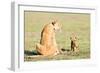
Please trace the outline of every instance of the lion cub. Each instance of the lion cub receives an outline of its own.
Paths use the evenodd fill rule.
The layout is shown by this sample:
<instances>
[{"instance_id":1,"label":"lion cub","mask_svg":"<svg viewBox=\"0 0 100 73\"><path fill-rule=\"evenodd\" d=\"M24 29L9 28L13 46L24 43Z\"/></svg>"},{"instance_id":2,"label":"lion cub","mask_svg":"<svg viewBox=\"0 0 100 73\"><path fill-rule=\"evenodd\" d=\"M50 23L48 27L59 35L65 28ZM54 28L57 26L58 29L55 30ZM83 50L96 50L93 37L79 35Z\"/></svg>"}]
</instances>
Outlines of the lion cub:
<instances>
[{"instance_id":1,"label":"lion cub","mask_svg":"<svg viewBox=\"0 0 100 73\"><path fill-rule=\"evenodd\" d=\"M71 43L71 51L78 52L79 52L79 48L78 39L76 35L74 34L70 37Z\"/></svg>"},{"instance_id":2,"label":"lion cub","mask_svg":"<svg viewBox=\"0 0 100 73\"><path fill-rule=\"evenodd\" d=\"M45 25L41 33L41 36L40 43L36 45L37 52L42 55L46 56L51 55L55 55L59 54L59 49L58 49L55 37L55 32L61 29L60 26L57 21L54 21L49 24Z\"/></svg>"}]
</instances>

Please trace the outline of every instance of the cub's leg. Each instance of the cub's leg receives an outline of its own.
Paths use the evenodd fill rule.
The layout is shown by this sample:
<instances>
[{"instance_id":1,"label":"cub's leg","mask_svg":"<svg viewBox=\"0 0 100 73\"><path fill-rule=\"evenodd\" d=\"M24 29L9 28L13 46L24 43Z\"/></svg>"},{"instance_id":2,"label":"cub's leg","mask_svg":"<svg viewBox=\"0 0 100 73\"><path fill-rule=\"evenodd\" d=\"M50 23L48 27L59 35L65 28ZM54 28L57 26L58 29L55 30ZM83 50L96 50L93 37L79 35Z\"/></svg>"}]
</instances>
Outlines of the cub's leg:
<instances>
[{"instance_id":1,"label":"cub's leg","mask_svg":"<svg viewBox=\"0 0 100 73\"><path fill-rule=\"evenodd\" d=\"M77 45L75 48L75 52L79 52L79 47Z\"/></svg>"}]
</instances>

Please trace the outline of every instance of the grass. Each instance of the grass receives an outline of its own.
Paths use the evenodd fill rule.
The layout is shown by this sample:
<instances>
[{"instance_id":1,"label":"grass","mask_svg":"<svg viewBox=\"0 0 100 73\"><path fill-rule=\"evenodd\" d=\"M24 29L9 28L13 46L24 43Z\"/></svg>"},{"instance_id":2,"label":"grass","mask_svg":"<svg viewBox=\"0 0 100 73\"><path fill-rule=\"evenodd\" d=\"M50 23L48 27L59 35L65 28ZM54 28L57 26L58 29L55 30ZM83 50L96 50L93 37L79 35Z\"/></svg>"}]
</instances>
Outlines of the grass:
<instances>
[{"instance_id":1,"label":"grass","mask_svg":"<svg viewBox=\"0 0 100 73\"><path fill-rule=\"evenodd\" d=\"M61 54L54 56L42 56L37 54L33 52L30 53L32 54L29 54L23 58L26 58L23 60L28 61L39 61L42 60L40 61L49 60L67 60L80 59L85 59L90 58L90 54L89 56L90 53L87 51L88 52L84 51L80 51L80 53L77 53L69 51L70 52L67 51L65 52L64 52Z\"/></svg>"},{"instance_id":2,"label":"grass","mask_svg":"<svg viewBox=\"0 0 100 73\"><path fill-rule=\"evenodd\" d=\"M88 14L72 13L57 13L41 12L37 12L25 11L25 49L24 47L25 53L24 51L25 57L25 61L30 61L47 60L62 60L66 59L64 60L73 59L83 59L90 58L90 15ZM42 29L44 25L49 23L55 19L59 19L58 20L62 25L62 31L61 33L57 32L56 35L56 39L59 49L63 48L71 50L70 49L70 39L71 33L75 32L78 35L79 41L80 52L79 55L72 55L72 53L68 54L68 52L65 52L65 54L61 54L56 56L50 57L34 57L38 55L34 54L33 54L36 50L36 43L39 43L40 39L40 34ZM28 52L29 54L26 53ZM31 57L32 55L32 59Z\"/></svg>"}]
</instances>

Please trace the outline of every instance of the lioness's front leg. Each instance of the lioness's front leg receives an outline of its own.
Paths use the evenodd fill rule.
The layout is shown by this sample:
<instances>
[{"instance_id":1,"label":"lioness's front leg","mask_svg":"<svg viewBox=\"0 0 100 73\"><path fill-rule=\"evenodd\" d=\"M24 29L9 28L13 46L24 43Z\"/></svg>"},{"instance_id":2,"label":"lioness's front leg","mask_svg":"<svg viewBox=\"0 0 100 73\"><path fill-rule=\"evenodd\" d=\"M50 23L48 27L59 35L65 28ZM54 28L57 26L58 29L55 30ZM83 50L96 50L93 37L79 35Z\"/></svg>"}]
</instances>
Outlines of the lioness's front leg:
<instances>
[{"instance_id":1,"label":"lioness's front leg","mask_svg":"<svg viewBox=\"0 0 100 73\"><path fill-rule=\"evenodd\" d=\"M59 49L58 49L56 41L55 36L53 36L53 44L55 51L54 55L55 54L56 55L60 53Z\"/></svg>"}]
</instances>

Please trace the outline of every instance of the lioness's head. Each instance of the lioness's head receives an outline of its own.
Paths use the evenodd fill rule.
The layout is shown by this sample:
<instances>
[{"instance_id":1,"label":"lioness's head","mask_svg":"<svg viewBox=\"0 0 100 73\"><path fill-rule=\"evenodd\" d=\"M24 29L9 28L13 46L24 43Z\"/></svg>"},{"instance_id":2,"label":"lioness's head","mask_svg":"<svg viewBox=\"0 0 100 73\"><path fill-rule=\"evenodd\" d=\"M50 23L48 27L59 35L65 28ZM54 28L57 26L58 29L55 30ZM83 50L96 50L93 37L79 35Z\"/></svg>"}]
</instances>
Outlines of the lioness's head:
<instances>
[{"instance_id":1,"label":"lioness's head","mask_svg":"<svg viewBox=\"0 0 100 73\"><path fill-rule=\"evenodd\" d=\"M61 23L60 25L57 21L53 21L52 24L55 31L61 31Z\"/></svg>"}]
</instances>

